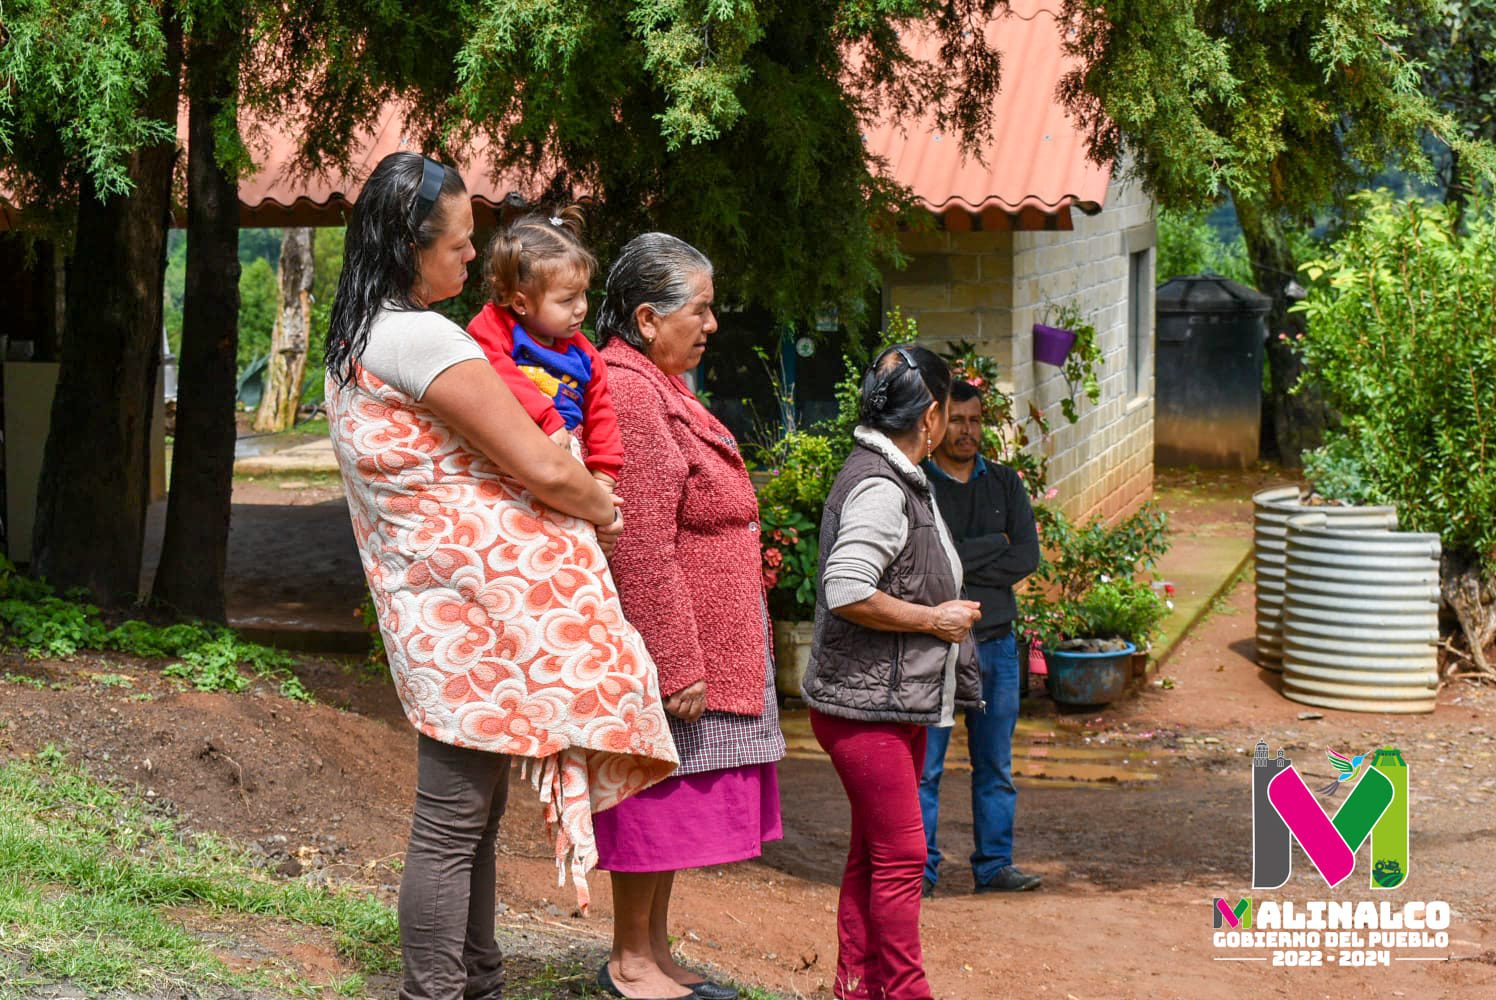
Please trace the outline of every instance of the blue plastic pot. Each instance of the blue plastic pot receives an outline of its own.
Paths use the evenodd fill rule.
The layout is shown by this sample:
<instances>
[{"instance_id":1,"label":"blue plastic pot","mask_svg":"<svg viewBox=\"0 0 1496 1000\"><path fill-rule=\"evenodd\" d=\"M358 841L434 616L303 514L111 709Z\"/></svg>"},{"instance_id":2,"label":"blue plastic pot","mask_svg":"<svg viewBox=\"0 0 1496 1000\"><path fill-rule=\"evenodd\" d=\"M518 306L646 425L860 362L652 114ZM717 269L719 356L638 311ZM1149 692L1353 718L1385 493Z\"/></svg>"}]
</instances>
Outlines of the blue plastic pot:
<instances>
[{"instance_id":1,"label":"blue plastic pot","mask_svg":"<svg viewBox=\"0 0 1496 1000\"><path fill-rule=\"evenodd\" d=\"M1047 688L1052 699L1058 703L1070 705L1104 705L1118 699L1125 691L1130 674L1130 660L1136 649L1130 642L1125 649L1095 653L1049 650L1044 651L1047 664Z\"/></svg>"}]
</instances>

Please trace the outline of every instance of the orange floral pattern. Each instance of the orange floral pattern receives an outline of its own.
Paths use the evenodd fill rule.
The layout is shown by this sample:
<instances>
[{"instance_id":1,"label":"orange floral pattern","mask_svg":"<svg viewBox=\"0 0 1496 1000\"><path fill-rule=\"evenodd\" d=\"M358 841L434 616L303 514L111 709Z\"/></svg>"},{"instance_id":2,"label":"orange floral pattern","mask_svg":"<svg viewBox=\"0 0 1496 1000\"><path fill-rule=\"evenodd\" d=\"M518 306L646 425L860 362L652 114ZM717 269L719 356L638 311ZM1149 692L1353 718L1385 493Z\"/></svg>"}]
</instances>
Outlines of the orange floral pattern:
<instances>
[{"instance_id":1,"label":"orange floral pattern","mask_svg":"<svg viewBox=\"0 0 1496 1000\"><path fill-rule=\"evenodd\" d=\"M399 698L410 721L423 734L446 743L524 758L524 770L538 789L560 873L569 865L583 910L589 905L585 876L597 861L591 817L666 777L678 763L659 695L655 667L637 631L625 621L610 572L591 525L550 509L408 395L361 369L355 382L342 388L329 378L326 395L332 439L348 496L352 522Z\"/></svg>"}]
</instances>

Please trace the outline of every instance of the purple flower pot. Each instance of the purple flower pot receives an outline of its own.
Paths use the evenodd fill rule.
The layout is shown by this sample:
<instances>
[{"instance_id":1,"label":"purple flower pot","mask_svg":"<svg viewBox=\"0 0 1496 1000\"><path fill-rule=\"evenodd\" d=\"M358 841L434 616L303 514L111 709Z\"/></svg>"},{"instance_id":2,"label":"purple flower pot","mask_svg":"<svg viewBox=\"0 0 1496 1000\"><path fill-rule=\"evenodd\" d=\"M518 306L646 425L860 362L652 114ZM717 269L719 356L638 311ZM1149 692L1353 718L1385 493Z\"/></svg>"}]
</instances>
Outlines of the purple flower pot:
<instances>
[{"instance_id":1,"label":"purple flower pot","mask_svg":"<svg viewBox=\"0 0 1496 1000\"><path fill-rule=\"evenodd\" d=\"M1058 367L1063 365L1076 339L1075 332L1036 323L1033 327L1033 360Z\"/></svg>"}]
</instances>

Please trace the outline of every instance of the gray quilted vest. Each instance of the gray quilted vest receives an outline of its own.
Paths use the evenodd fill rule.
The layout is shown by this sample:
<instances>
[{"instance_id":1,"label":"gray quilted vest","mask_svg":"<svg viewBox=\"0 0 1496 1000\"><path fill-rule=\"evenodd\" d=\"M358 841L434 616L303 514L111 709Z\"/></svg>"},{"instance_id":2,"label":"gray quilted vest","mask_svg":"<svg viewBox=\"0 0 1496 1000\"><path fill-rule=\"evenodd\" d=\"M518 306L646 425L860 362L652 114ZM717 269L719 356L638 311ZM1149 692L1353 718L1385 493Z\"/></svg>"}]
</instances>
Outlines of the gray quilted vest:
<instances>
[{"instance_id":1,"label":"gray quilted vest","mask_svg":"<svg viewBox=\"0 0 1496 1000\"><path fill-rule=\"evenodd\" d=\"M941 542L935 506L928 486L911 477L878 451L859 442L841 469L827 497L822 520L814 636L810 660L803 682L803 697L809 706L825 714L851 719L933 725L939 723L944 702L948 643L925 633L879 631L860 626L828 610L823 583L826 561L836 543L843 505L854 487L869 478L885 478L897 484L905 494L908 534L904 547L894 558L877 584L877 589L910 603L932 606L960 597L947 552ZM956 663L956 708L981 708L981 675L973 641L969 636L962 643Z\"/></svg>"}]
</instances>

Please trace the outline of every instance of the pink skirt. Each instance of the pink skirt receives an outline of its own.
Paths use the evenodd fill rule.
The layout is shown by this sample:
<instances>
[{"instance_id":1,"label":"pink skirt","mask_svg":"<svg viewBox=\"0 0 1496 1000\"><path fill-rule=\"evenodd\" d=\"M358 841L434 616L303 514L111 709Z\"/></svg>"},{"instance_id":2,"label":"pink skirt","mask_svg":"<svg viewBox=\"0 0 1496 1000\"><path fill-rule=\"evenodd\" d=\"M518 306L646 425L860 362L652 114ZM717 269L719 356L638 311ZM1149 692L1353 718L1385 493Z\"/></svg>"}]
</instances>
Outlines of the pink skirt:
<instances>
[{"instance_id":1,"label":"pink skirt","mask_svg":"<svg viewBox=\"0 0 1496 1000\"><path fill-rule=\"evenodd\" d=\"M782 838L776 763L767 763L667 778L650 788L593 817L600 868L611 871L637 873L673 871L735 862L760 857L763 843Z\"/></svg>"}]
</instances>

